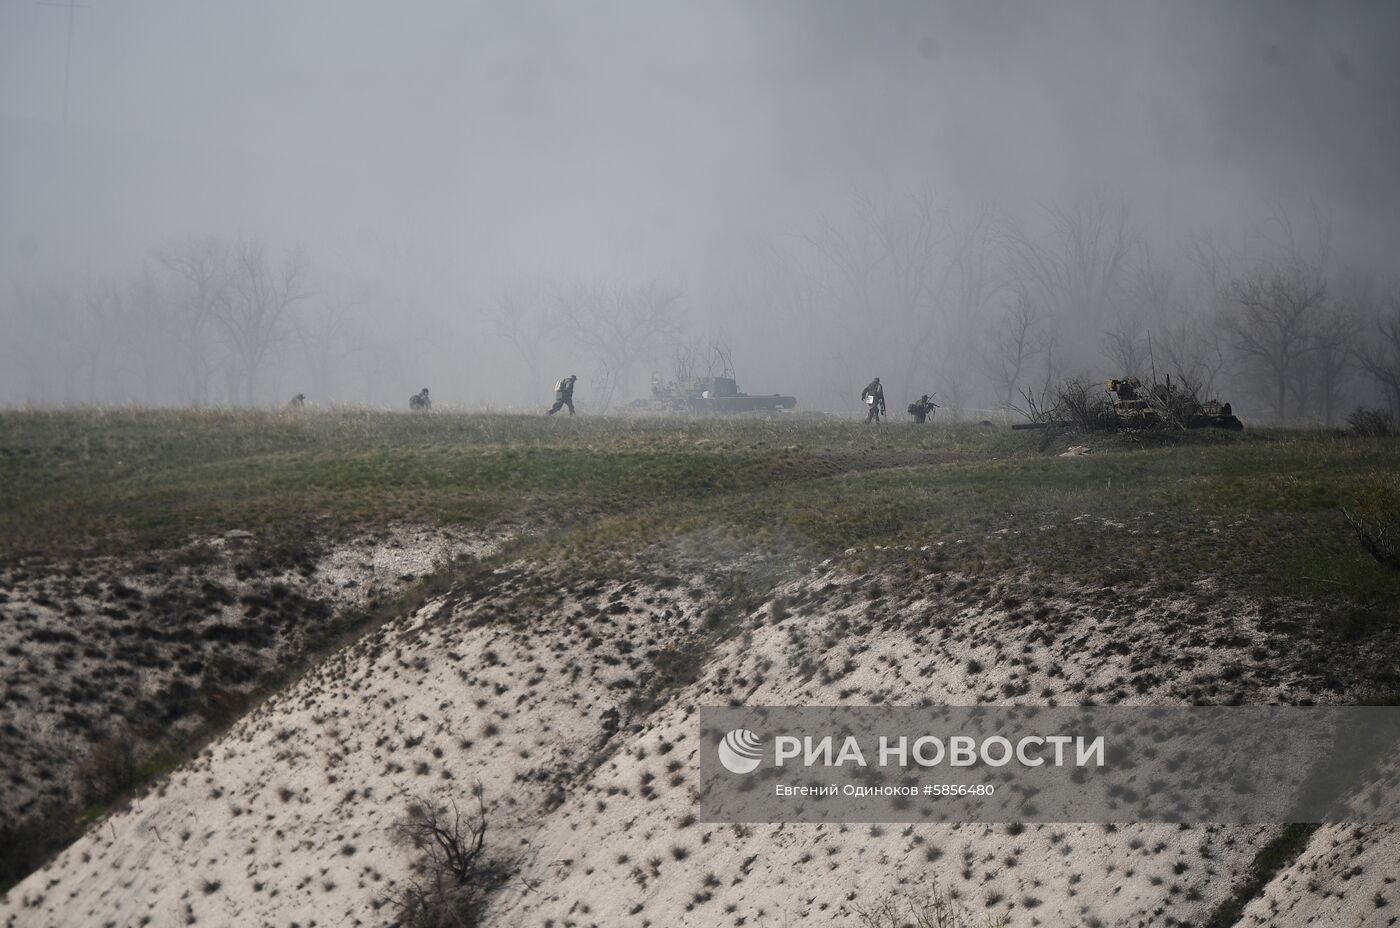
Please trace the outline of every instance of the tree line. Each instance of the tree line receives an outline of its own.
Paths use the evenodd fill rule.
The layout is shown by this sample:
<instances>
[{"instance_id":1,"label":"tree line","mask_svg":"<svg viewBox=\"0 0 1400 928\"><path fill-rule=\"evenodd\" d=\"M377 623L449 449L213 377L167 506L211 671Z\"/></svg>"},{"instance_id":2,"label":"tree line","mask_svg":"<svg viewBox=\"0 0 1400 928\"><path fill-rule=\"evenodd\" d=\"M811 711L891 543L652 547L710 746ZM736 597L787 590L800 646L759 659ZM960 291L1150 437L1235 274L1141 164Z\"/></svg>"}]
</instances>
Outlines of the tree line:
<instances>
[{"instance_id":1,"label":"tree line","mask_svg":"<svg viewBox=\"0 0 1400 928\"><path fill-rule=\"evenodd\" d=\"M801 408L846 411L872 374L912 396L937 390L947 411L972 416L1016 406L1020 396L1072 377L1166 379L1207 397L1228 395L1249 420L1337 422L1356 404L1374 404L1400 416L1400 286L1338 255L1324 210L1274 208L1246 235L1195 234L1175 243L1146 235L1125 198L1103 194L1036 206L1016 216L990 204L962 208L925 190L857 191L804 228L754 243L742 259L690 292L665 278L609 279L569 276L538 268L461 283L401 255L341 274L318 273L302 249L277 250L256 239L208 235L160 248L123 274L15 272L0 304L8 377L0 382L7 403L268 404L302 391L315 403L390 403L431 380L453 386L433 395L527 409L563 373L580 373L583 407L596 412L617 408L642 393L647 372L671 370L687 344L708 340L730 346L742 387L798 394Z\"/></svg>"}]
</instances>

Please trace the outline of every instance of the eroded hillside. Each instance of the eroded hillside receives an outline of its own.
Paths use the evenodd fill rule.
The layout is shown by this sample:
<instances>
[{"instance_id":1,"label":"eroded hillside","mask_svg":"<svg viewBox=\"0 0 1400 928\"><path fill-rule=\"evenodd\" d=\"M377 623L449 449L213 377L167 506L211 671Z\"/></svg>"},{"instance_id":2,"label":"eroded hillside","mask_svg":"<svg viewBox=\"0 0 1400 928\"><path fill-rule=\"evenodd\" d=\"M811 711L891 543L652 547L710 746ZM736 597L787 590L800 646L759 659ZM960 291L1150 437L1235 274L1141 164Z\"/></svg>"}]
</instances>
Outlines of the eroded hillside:
<instances>
[{"instance_id":1,"label":"eroded hillside","mask_svg":"<svg viewBox=\"0 0 1400 928\"><path fill-rule=\"evenodd\" d=\"M831 564L800 570L758 593L774 564L670 572L652 562L593 577L517 563L487 571L336 655L240 723L197 759L10 893L9 924L382 924L412 856L390 833L415 798L485 798L492 848L521 859L522 867L491 907L491 925L665 925L860 924L856 912L883 893L937 881L975 911L1007 916L1010 924L1198 925L1235 892L1279 828L1136 826L714 826L695 821L699 704L1137 703L1337 700L1328 683L1344 670L1296 648L1247 599L1228 598L1213 613L1105 589L1049 587L1011 577L979 582L941 571L855 574ZM1385 866L1312 876L1330 918L1387 891Z\"/></svg>"},{"instance_id":2,"label":"eroded hillside","mask_svg":"<svg viewBox=\"0 0 1400 928\"><path fill-rule=\"evenodd\" d=\"M193 732L209 721L237 711L241 697L358 621L363 621L372 604L393 598L414 581L458 557L482 552L487 542L453 533L401 529L386 531L382 539L360 538L318 554L260 549L250 532L238 532L202 540L176 551L153 551L136 558L113 555L59 564L21 562L0 576L0 646L6 657L5 689L6 721L0 728L0 826L11 826L49 806L107 799L83 794L81 763L96 745L127 741L156 743L176 731Z\"/></svg>"}]
</instances>

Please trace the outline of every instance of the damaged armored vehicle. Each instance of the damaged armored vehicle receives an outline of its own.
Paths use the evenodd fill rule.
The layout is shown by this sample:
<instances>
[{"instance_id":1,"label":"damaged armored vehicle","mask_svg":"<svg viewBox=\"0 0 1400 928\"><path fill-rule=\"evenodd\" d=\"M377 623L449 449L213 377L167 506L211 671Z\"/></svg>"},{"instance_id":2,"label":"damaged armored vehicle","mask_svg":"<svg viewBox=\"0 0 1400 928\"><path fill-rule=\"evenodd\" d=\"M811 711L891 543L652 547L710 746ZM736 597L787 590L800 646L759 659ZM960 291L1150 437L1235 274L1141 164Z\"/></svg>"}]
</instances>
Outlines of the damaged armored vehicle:
<instances>
[{"instance_id":1,"label":"damaged armored vehicle","mask_svg":"<svg viewBox=\"0 0 1400 928\"><path fill-rule=\"evenodd\" d=\"M796 397L784 395L751 395L740 391L734 376L710 376L693 378L683 381L663 381L658 373L653 373L651 385L651 398L637 401L633 407L661 413L699 413L726 414L771 411L796 408Z\"/></svg>"}]
</instances>

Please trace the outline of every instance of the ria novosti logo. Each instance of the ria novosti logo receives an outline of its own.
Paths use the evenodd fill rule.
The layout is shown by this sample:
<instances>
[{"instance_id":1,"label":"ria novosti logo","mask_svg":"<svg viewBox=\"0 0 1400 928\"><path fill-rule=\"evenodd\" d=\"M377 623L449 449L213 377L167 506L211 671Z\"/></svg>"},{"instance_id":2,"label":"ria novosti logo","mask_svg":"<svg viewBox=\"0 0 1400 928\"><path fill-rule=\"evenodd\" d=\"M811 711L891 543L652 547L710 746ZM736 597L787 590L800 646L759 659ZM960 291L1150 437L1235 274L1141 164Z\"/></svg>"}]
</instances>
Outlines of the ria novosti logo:
<instances>
[{"instance_id":1,"label":"ria novosti logo","mask_svg":"<svg viewBox=\"0 0 1400 928\"><path fill-rule=\"evenodd\" d=\"M755 733L747 729L740 728L729 731L720 742L717 749L719 760L726 770L736 774L746 774L754 771L762 763L762 739Z\"/></svg>"},{"instance_id":2,"label":"ria novosti logo","mask_svg":"<svg viewBox=\"0 0 1400 928\"><path fill-rule=\"evenodd\" d=\"M949 736L922 735L918 737L879 735L877 744L863 743L856 735L818 736L777 735L772 738L775 767L797 766L802 768L883 767L1001 767L1015 762L1024 767L1104 767L1106 762L1105 735L1026 735L1015 740L1001 735L978 737L960 734ZM751 773L763 763L764 739L745 727L729 730L717 744L717 754L724 769L737 774Z\"/></svg>"}]
</instances>

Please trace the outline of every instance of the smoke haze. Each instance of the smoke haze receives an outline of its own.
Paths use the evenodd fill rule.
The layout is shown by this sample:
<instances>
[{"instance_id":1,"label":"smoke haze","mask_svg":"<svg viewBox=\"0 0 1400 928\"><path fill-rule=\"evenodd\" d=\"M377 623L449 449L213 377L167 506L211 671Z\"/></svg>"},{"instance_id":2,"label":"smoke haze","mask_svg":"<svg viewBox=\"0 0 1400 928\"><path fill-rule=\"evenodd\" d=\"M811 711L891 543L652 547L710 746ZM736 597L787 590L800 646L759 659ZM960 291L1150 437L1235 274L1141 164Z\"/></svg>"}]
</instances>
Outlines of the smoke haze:
<instances>
[{"instance_id":1,"label":"smoke haze","mask_svg":"<svg viewBox=\"0 0 1400 928\"><path fill-rule=\"evenodd\" d=\"M615 407L646 392L646 377L684 344L727 343L743 390L796 393L802 408L851 413L863 382L882 373L895 406L933 388L973 415L1053 377L1122 373L1111 338L1206 339L1177 368L1254 405L1258 417L1332 419L1346 402L1400 402L1358 357L1332 386L1321 387L1319 334L1344 302L1359 335L1388 319L1386 274L1400 238L1400 6L1357 3L544 3L192 3L98 0L75 10L67 122L63 114L67 8L7 0L0 21L0 402L280 402L299 390L313 403L395 404L426 384L439 402L535 409L560 375L578 372L580 407L597 413L604 383ZM1264 370L1228 324L1242 286L1265 265L1321 275L1329 295L1291 371ZM189 278L171 273L172 258L211 236L275 273L298 261L293 298L262 331L231 303L195 327ZM650 337L587 351L584 328L641 321ZM1017 318L1028 341L1013 372L1006 356ZM1098 283L1066 283L1072 263ZM1097 229L1087 260L1080 232ZM1218 261L1204 271L1202 242Z\"/></svg>"}]
</instances>

